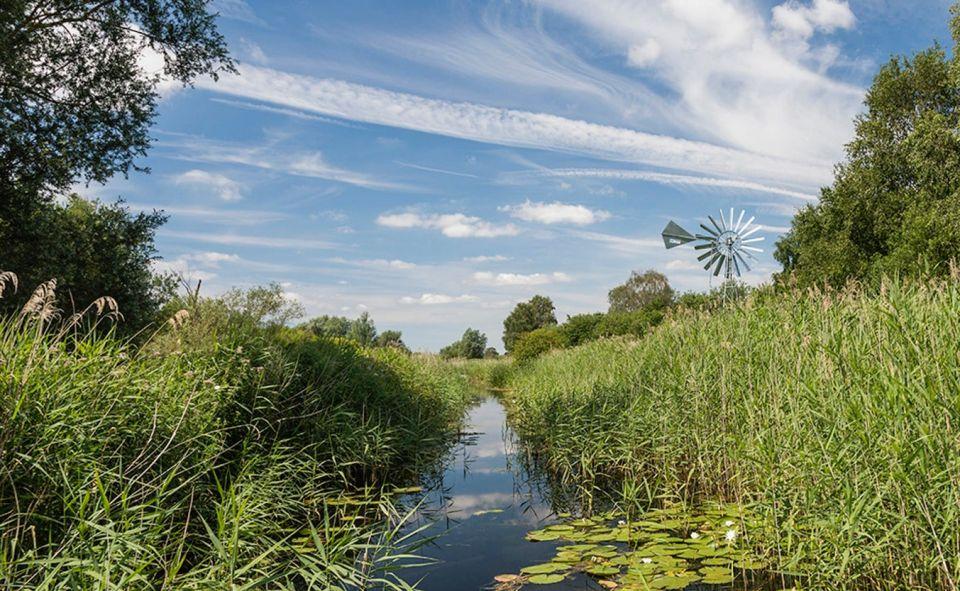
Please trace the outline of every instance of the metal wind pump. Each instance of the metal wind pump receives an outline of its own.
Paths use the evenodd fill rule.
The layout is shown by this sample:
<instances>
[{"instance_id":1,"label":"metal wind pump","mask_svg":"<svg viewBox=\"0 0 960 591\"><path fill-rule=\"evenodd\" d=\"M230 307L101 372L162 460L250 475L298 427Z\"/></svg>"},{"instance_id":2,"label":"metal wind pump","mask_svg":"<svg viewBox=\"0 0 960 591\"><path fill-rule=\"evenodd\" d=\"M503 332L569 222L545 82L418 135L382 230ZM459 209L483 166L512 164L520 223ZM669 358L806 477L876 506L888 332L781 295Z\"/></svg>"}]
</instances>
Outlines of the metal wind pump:
<instances>
[{"instance_id":1,"label":"metal wind pump","mask_svg":"<svg viewBox=\"0 0 960 591\"><path fill-rule=\"evenodd\" d=\"M698 257L698 261L705 262L704 269L711 272L715 278L723 271L725 284L729 284L744 271L750 272L749 261L758 262L753 253L763 253L762 249L750 245L762 241L764 237L750 237L762 228L759 224L754 224L755 216L743 223L746 212L742 210L734 223L734 211L732 207L727 218L721 209L719 224L712 216L708 216L712 228L702 222L700 226L707 234L691 234L671 220L661 234L667 249L672 249L693 242L697 242L693 249L706 252Z\"/></svg>"}]
</instances>

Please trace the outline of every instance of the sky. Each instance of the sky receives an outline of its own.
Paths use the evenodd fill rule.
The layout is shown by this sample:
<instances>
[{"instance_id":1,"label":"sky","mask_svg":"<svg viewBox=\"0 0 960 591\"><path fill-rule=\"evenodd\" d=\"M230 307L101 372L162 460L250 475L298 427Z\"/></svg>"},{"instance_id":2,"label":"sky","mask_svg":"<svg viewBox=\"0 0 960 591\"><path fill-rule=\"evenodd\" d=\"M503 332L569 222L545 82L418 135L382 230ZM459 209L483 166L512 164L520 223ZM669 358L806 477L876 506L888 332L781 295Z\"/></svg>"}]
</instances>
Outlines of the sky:
<instances>
[{"instance_id":1,"label":"sky","mask_svg":"<svg viewBox=\"0 0 960 591\"><path fill-rule=\"evenodd\" d=\"M472 327L487 333L491 345L501 348L502 321L515 304L539 293L553 298L561 321L569 315L605 310L607 292L635 270L657 269L680 291L702 291L716 285L688 246L666 251L659 234L670 219L691 230L720 210L744 210L763 225L760 260L743 280L761 284L780 268L771 253L797 208L816 202L820 187L829 184L875 71L893 55L914 53L938 41L949 48L948 0L590 0L519 0L295 1L215 0L220 22L240 74L200 80L190 89L164 83L149 156L139 163L152 171L77 190L107 202L122 198L133 211L161 209L171 217L157 235L158 270L177 272L213 296L228 289L279 282L288 298L301 302L308 316L371 314L379 329L399 329L414 350L438 350Z\"/></svg>"}]
</instances>

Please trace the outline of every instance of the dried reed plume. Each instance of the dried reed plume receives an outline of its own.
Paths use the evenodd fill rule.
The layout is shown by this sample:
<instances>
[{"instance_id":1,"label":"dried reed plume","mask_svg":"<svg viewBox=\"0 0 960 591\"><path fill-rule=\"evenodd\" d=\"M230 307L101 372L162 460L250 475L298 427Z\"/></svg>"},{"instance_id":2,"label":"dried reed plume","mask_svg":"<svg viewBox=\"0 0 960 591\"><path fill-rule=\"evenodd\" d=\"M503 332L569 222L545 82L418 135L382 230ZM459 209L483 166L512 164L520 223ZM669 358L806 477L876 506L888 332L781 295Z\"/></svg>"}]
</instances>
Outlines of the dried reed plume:
<instances>
[{"instance_id":1,"label":"dried reed plume","mask_svg":"<svg viewBox=\"0 0 960 591\"><path fill-rule=\"evenodd\" d=\"M5 290L8 285L11 286L14 294L18 290L19 284L18 276L14 273L9 271L0 272L0 298L2 298Z\"/></svg>"},{"instance_id":2,"label":"dried reed plume","mask_svg":"<svg viewBox=\"0 0 960 591\"><path fill-rule=\"evenodd\" d=\"M56 305L56 291L57 283L56 279L52 279L38 286L20 312L20 317L30 317L46 322L56 318L60 315L61 311Z\"/></svg>"}]
</instances>

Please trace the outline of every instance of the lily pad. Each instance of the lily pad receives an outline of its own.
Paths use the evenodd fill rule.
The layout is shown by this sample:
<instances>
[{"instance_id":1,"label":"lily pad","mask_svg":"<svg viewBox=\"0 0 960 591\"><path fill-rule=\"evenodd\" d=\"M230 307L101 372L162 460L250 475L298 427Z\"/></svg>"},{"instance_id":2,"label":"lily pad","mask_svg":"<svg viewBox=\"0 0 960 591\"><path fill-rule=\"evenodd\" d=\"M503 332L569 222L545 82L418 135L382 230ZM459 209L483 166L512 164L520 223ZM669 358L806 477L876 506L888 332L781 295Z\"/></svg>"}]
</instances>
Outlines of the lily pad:
<instances>
[{"instance_id":1,"label":"lily pad","mask_svg":"<svg viewBox=\"0 0 960 591\"><path fill-rule=\"evenodd\" d=\"M528 580L529 583L539 585L548 584L552 584L560 582L565 579L565 575L559 574L539 574L531 576Z\"/></svg>"},{"instance_id":2,"label":"lily pad","mask_svg":"<svg viewBox=\"0 0 960 591\"><path fill-rule=\"evenodd\" d=\"M570 565L559 563L546 563L537 565L525 567L521 569L521 574L528 574L532 575L537 574L544 574L561 572L570 569Z\"/></svg>"}]
</instances>

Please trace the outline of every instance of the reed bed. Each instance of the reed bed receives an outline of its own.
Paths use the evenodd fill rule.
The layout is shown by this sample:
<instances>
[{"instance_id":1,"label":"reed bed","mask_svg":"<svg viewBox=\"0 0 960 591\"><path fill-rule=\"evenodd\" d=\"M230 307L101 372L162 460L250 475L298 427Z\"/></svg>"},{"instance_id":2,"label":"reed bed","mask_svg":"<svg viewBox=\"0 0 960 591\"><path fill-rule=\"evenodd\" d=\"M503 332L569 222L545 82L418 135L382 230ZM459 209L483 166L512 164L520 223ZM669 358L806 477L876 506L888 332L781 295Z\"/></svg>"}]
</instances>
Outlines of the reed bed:
<instances>
[{"instance_id":1,"label":"reed bed","mask_svg":"<svg viewBox=\"0 0 960 591\"><path fill-rule=\"evenodd\" d=\"M849 288L841 292L758 292L741 303L709 314L679 313L643 340L606 340L549 355L513 373L508 401L513 425L530 447L560 481L578 487L586 501L607 493L624 505L709 498L751 505L771 526L759 542L780 570L805 576L805 587L820 589L957 589L960 573L960 286L954 281L937 283L887 281L878 289Z\"/></svg>"},{"instance_id":2,"label":"reed bed","mask_svg":"<svg viewBox=\"0 0 960 591\"><path fill-rule=\"evenodd\" d=\"M384 491L408 482L419 466L441 455L456 430L469 399L466 382L437 362L392 351L369 351L347 343L326 341L278 328L268 331L250 319L208 301L178 315L141 348L119 341L78 317L63 325L54 310L41 302L37 308L0 323L0 588L20 590L341 589L408 588L396 574L412 547L411 533L401 527L405 520Z\"/></svg>"}]
</instances>

